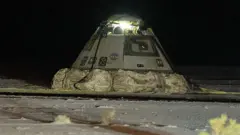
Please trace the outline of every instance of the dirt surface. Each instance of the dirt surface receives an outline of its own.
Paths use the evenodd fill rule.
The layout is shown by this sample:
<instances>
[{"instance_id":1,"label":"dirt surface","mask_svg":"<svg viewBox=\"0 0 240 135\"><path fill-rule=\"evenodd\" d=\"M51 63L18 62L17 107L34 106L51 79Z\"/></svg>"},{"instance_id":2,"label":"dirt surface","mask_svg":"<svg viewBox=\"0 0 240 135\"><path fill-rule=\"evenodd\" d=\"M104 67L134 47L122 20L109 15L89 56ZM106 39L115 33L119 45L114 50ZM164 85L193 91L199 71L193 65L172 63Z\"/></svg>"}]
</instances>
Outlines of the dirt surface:
<instances>
[{"instance_id":1,"label":"dirt surface","mask_svg":"<svg viewBox=\"0 0 240 135\"><path fill-rule=\"evenodd\" d=\"M139 131L134 131L133 129L148 131L153 134L165 135L162 132L174 135L197 135L201 131L209 129L207 121L208 119L220 116L222 113L226 113L230 117L234 119L240 120L240 116L238 112L240 111L240 104L236 103L219 103L197 102L177 102L155 101L128 101L118 100L118 101L102 99L103 100L96 100L90 99L86 100L64 99L59 99L20 97L14 98L0 98L1 106L0 104L1 111L0 130L8 132L8 134L18 134L54 134L86 134L91 132L93 134L103 134L103 132L107 134L122 134L128 132L132 132L136 133ZM86 123L86 121L97 122L101 121L101 113L108 108L114 108L116 111L116 116L112 122L113 123L122 125L122 127L113 127L110 129L95 125L92 123ZM60 114L64 114L69 115L74 124L61 125L53 124L50 123L54 120L55 116ZM123 129L123 125L127 127L131 127L131 129L127 128ZM21 127L17 129L16 127Z\"/></svg>"},{"instance_id":2,"label":"dirt surface","mask_svg":"<svg viewBox=\"0 0 240 135\"><path fill-rule=\"evenodd\" d=\"M17 88L32 89L47 88L47 87L36 85L29 83L23 80L14 79L10 79L5 77L0 77L0 88Z\"/></svg>"},{"instance_id":3,"label":"dirt surface","mask_svg":"<svg viewBox=\"0 0 240 135\"><path fill-rule=\"evenodd\" d=\"M90 120L86 117L80 116L74 113L74 111L61 110L54 108L47 108L38 104L33 105L29 102L25 102L25 99L11 98L12 99L6 98L0 98L0 100L6 103L6 105L1 106L0 111L1 116L0 119L0 130L5 131L6 134L28 134L35 135L46 134L75 134L79 133L84 134L108 134L120 135L124 134L139 135L170 135L168 132L158 131L160 133L145 130L137 129L137 128L120 124L103 125L98 121ZM53 120L60 114L64 114L69 116L72 122L58 124Z\"/></svg>"},{"instance_id":4,"label":"dirt surface","mask_svg":"<svg viewBox=\"0 0 240 135\"><path fill-rule=\"evenodd\" d=\"M21 135L25 135L29 134L34 135L62 135L60 134L69 135L81 134L84 135L100 134L109 135L122 135L126 134L141 135L143 132L147 135L197 135L201 131L208 130L209 126L207 122L210 118L219 117L222 113L226 113L230 117L240 122L240 103L225 103L203 102L177 102L155 101L135 101L113 100L109 100L105 99L99 100L88 99L84 100L68 99L58 99L29 97L19 97L21 96L13 98L0 97L0 130L3 134ZM24 81L11 79L2 78L0 81L0 88L19 88L30 89L43 88L43 87L30 84ZM111 122L116 124L111 127L102 127L94 124L101 122L101 112L108 108L114 108L116 111L116 118ZM71 117L73 124L65 124L61 125L52 123L55 117L60 114L65 114Z\"/></svg>"}]
</instances>

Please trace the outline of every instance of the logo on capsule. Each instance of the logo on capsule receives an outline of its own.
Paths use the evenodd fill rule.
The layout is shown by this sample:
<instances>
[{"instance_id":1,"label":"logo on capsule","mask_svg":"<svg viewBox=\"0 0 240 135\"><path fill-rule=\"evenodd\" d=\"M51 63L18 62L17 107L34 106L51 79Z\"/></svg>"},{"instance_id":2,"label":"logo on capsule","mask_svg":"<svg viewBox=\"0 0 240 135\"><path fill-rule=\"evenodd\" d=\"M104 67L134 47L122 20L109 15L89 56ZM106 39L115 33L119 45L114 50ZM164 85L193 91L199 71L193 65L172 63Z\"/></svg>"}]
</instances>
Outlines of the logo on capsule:
<instances>
[{"instance_id":1,"label":"logo on capsule","mask_svg":"<svg viewBox=\"0 0 240 135\"><path fill-rule=\"evenodd\" d=\"M119 56L117 53L113 53L110 55L110 59L113 60L117 60Z\"/></svg>"}]
</instances>

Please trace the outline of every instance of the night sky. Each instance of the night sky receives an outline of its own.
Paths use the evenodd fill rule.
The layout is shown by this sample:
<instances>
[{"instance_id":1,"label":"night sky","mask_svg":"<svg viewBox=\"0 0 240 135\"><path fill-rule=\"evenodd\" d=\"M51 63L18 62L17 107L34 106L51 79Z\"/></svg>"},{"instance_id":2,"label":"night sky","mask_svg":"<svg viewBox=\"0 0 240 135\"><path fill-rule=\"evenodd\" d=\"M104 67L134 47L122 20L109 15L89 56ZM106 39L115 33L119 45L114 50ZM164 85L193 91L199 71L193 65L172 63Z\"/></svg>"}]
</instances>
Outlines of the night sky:
<instances>
[{"instance_id":1,"label":"night sky","mask_svg":"<svg viewBox=\"0 0 240 135\"><path fill-rule=\"evenodd\" d=\"M175 66L202 65L240 66L239 56L240 58L239 49L240 15L237 9L239 4L219 1L212 1L186 2L178 0L174 1L166 0L124 0L118 1L110 0L88 0L86 1L45 1L35 1L12 1L2 4L1 21L3 23L1 26L2 37L0 75L19 77L30 80L34 78L42 79L48 82L58 69L71 66L81 50L96 28L101 21L116 13L131 13L141 16L150 27L152 27Z\"/></svg>"}]
</instances>

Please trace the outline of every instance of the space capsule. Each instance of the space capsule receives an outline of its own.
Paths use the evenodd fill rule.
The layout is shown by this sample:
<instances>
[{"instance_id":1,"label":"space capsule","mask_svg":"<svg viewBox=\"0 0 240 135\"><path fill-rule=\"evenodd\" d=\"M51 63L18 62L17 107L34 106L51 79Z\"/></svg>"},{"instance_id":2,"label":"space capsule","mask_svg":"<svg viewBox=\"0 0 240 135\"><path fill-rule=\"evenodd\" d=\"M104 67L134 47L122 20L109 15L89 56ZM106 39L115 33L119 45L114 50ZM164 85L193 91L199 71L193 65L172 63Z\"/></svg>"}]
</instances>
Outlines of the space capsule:
<instances>
[{"instance_id":1,"label":"space capsule","mask_svg":"<svg viewBox=\"0 0 240 135\"><path fill-rule=\"evenodd\" d=\"M142 19L138 17L133 16L126 14L117 14L110 17L105 21L102 22L90 39L86 44L76 60L73 64L72 68L83 70L88 69L118 70L121 69L125 70L144 71L153 71L168 72L172 72L173 69L167 56L158 39L153 32L151 28L143 29L144 23Z\"/></svg>"}]
</instances>

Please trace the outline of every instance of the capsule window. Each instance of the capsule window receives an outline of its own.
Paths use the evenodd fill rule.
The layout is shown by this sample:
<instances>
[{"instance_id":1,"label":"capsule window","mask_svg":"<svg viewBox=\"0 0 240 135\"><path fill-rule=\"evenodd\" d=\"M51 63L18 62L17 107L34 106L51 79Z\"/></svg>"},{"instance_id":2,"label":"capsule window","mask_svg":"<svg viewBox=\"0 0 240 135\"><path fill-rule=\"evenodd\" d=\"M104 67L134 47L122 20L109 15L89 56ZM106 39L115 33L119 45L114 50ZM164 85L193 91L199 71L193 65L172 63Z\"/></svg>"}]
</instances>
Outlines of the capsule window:
<instances>
[{"instance_id":1,"label":"capsule window","mask_svg":"<svg viewBox=\"0 0 240 135\"><path fill-rule=\"evenodd\" d=\"M159 67L163 67L164 65L162 60L160 59L156 59L156 62Z\"/></svg>"},{"instance_id":2,"label":"capsule window","mask_svg":"<svg viewBox=\"0 0 240 135\"><path fill-rule=\"evenodd\" d=\"M88 64L95 64L95 63L97 59L96 57L91 57L89 61L88 60Z\"/></svg>"},{"instance_id":3,"label":"capsule window","mask_svg":"<svg viewBox=\"0 0 240 135\"><path fill-rule=\"evenodd\" d=\"M81 61L80 66L84 66L86 63L88 59L88 56L84 56L84 57Z\"/></svg>"},{"instance_id":4,"label":"capsule window","mask_svg":"<svg viewBox=\"0 0 240 135\"><path fill-rule=\"evenodd\" d=\"M145 51L150 50L148 48L148 44L139 44L139 50L141 51Z\"/></svg>"}]
</instances>

